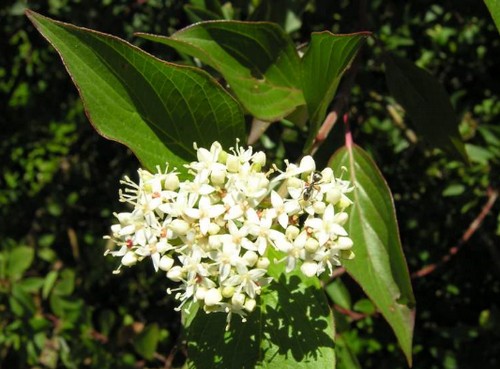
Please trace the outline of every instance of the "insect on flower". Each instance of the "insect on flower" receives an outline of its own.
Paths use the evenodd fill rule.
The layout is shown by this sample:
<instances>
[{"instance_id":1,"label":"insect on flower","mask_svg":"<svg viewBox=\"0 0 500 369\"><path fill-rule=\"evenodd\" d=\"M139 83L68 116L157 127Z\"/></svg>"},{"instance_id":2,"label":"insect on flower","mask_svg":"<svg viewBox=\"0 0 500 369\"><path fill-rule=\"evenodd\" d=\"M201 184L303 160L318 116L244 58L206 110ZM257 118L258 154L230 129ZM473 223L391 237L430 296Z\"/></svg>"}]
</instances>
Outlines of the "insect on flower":
<instances>
[{"instance_id":1,"label":"insect on flower","mask_svg":"<svg viewBox=\"0 0 500 369\"><path fill-rule=\"evenodd\" d=\"M302 197L305 201L309 201L313 195L315 191L319 191L319 185L318 187L319 182L323 179L321 172L315 171L311 173L309 182L306 182L302 193Z\"/></svg>"}]
</instances>

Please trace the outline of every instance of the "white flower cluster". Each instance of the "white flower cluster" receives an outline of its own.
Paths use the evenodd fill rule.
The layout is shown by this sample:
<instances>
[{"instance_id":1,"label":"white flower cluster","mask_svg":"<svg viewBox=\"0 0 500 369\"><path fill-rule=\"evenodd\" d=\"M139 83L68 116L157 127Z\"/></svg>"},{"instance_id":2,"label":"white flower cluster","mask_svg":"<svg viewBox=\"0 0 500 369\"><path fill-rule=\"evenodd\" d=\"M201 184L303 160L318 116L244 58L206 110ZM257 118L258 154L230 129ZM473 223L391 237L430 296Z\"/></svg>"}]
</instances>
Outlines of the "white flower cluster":
<instances>
[{"instance_id":1,"label":"white flower cluster","mask_svg":"<svg viewBox=\"0 0 500 369\"><path fill-rule=\"evenodd\" d=\"M233 312L244 318L247 312L253 311L262 288L271 281L267 273L270 262L286 262L286 271L299 267L306 276L319 275L327 269L331 272L342 258L352 258L352 242L344 228L348 215L344 211L352 202L344 195L351 190L349 182L336 177L329 167L318 173L313 157L305 156L298 165L286 163L286 171L280 171L275 168L263 173L267 156L262 152L253 152L252 148L245 149L237 145L227 153L217 141L209 149L197 148L197 160L186 166L192 180L180 181L177 171L151 173L140 169L138 185L127 177L121 182L127 186L120 194L120 200L134 205L133 211L115 214L119 223L112 226L112 239L120 249L106 252L121 259L121 265L115 272L119 272L121 266L130 266L147 257L151 258L156 271L162 270L170 280L181 283L174 296L181 302L179 309L186 303L198 302L206 312L222 311L228 313L228 322ZM267 250L271 247L279 251L284 256L279 260L269 260Z\"/></svg>"}]
</instances>

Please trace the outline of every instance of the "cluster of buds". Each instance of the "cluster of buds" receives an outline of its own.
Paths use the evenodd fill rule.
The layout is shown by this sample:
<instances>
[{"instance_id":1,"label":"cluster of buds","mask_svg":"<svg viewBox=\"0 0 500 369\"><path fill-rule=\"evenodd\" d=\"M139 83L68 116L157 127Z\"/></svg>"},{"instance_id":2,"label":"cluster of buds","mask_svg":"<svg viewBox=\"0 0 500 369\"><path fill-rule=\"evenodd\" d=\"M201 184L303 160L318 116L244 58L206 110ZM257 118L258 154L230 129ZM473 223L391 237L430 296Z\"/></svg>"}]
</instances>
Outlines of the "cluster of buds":
<instances>
[{"instance_id":1,"label":"cluster of buds","mask_svg":"<svg viewBox=\"0 0 500 369\"><path fill-rule=\"evenodd\" d=\"M348 217L345 209L352 203L346 195L351 189L349 182L335 176L331 168L317 171L312 156L305 156L298 165L286 162L286 168L282 172L275 167L265 172L266 156L263 152L253 152L251 147L245 149L237 145L226 152L216 141L209 150L195 147L198 160L187 165L190 180L181 181L177 170L153 173L139 169L139 184L127 177L121 182L126 186L120 193L120 200L133 205L133 211L114 214L119 222L113 225L111 239L118 247L105 253L122 258L116 274L122 266L131 266L147 257L151 258L154 268L165 272L168 279L180 283L178 288L170 290L180 302L179 309L197 301L206 312L227 312L229 322L232 314L238 314L244 320L247 313L254 310L262 288L272 280L267 273L270 263L286 262L286 272L298 268L309 278L339 266L341 258L353 258L352 243L344 227ZM269 260L269 248L276 249L281 258Z\"/></svg>"}]
</instances>

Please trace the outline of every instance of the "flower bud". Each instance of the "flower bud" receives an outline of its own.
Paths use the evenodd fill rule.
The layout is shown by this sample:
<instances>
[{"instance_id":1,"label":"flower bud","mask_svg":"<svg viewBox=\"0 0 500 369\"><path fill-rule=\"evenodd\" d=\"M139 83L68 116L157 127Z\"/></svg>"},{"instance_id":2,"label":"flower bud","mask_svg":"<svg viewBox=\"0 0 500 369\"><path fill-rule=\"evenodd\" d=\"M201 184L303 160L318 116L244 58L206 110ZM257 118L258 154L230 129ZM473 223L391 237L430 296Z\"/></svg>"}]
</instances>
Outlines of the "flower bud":
<instances>
[{"instance_id":1,"label":"flower bud","mask_svg":"<svg viewBox=\"0 0 500 369\"><path fill-rule=\"evenodd\" d=\"M344 209L348 207L352 204L352 202L348 197L344 195L343 197L342 195L338 204L338 206L342 209Z\"/></svg>"},{"instance_id":2,"label":"flower bud","mask_svg":"<svg viewBox=\"0 0 500 369\"><path fill-rule=\"evenodd\" d=\"M342 195L339 189L337 188L333 188L329 190L328 190L326 194L326 201L331 204L336 205L339 201Z\"/></svg>"},{"instance_id":3,"label":"flower bud","mask_svg":"<svg viewBox=\"0 0 500 369\"><path fill-rule=\"evenodd\" d=\"M354 251L353 253L350 249L348 250L341 250L340 253L340 257L344 259L351 260L355 257Z\"/></svg>"},{"instance_id":4,"label":"flower bud","mask_svg":"<svg viewBox=\"0 0 500 369\"><path fill-rule=\"evenodd\" d=\"M337 241L338 248L343 249L341 250L346 250L350 249L353 245L353 241L348 237L340 236Z\"/></svg>"},{"instance_id":5,"label":"flower bud","mask_svg":"<svg viewBox=\"0 0 500 369\"><path fill-rule=\"evenodd\" d=\"M166 255L165 255L161 257L159 264L159 268L164 271L167 272L171 269L174 263L174 259Z\"/></svg>"},{"instance_id":6,"label":"flower bud","mask_svg":"<svg viewBox=\"0 0 500 369\"><path fill-rule=\"evenodd\" d=\"M252 267L254 266L258 259L258 254L252 251L246 251L244 255L243 254L243 259L246 261L247 265L247 266Z\"/></svg>"},{"instance_id":7,"label":"flower bud","mask_svg":"<svg viewBox=\"0 0 500 369\"><path fill-rule=\"evenodd\" d=\"M206 293L204 299L205 305L209 306L213 306L219 303L222 299L222 295L219 289L214 288L210 288Z\"/></svg>"},{"instance_id":8,"label":"flower bud","mask_svg":"<svg viewBox=\"0 0 500 369\"><path fill-rule=\"evenodd\" d=\"M170 223L169 227L178 235L186 235L190 227L189 223L181 219L175 219Z\"/></svg>"},{"instance_id":9,"label":"flower bud","mask_svg":"<svg viewBox=\"0 0 500 369\"><path fill-rule=\"evenodd\" d=\"M256 267L260 269L267 269L269 267L270 263L269 259L266 257L260 257L257 262Z\"/></svg>"},{"instance_id":10,"label":"flower bud","mask_svg":"<svg viewBox=\"0 0 500 369\"><path fill-rule=\"evenodd\" d=\"M248 311L248 312L252 312L255 309L256 305L256 300L254 299L248 298L244 304L244 309Z\"/></svg>"},{"instance_id":11,"label":"flower bud","mask_svg":"<svg viewBox=\"0 0 500 369\"><path fill-rule=\"evenodd\" d=\"M293 188L296 189L302 189L303 187L304 182L301 180L295 177L290 177L292 178L288 178L286 183L287 187L287 189Z\"/></svg>"},{"instance_id":12,"label":"flower bud","mask_svg":"<svg viewBox=\"0 0 500 369\"><path fill-rule=\"evenodd\" d=\"M242 308L245 302L245 295L241 293L236 293L232 296L231 301L233 308L238 309L238 310Z\"/></svg>"},{"instance_id":13,"label":"flower bud","mask_svg":"<svg viewBox=\"0 0 500 369\"><path fill-rule=\"evenodd\" d=\"M134 252L130 251L128 251L123 257L121 260L121 263L125 266L131 266L137 263L137 256Z\"/></svg>"},{"instance_id":14,"label":"flower bud","mask_svg":"<svg viewBox=\"0 0 500 369\"><path fill-rule=\"evenodd\" d=\"M313 209L316 214L323 214L326 207L326 205L324 202L320 201L315 201L313 204Z\"/></svg>"},{"instance_id":15,"label":"flower bud","mask_svg":"<svg viewBox=\"0 0 500 369\"><path fill-rule=\"evenodd\" d=\"M315 170L316 168L314 159L309 155L307 155L302 158L299 165L299 168L301 172L311 172Z\"/></svg>"},{"instance_id":16,"label":"flower bud","mask_svg":"<svg viewBox=\"0 0 500 369\"><path fill-rule=\"evenodd\" d=\"M231 154L228 154L227 157L226 165L229 172L235 173L239 171L240 167L240 163L239 158Z\"/></svg>"},{"instance_id":17,"label":"flower bud","mask_svg":"<svg viewBox=\"0 0 500 369\"><path fill-rule=\"evenodd\" d=\"M317 273L318 269L318 264L315 262L310 260L308 261L304 261L300 268L302 272L302 273L308 277L312 277Z\"/></svg>"},{"instance_id":18,"label":"flower bud","mask_svg":"<svg viewBox=\"0 0 500 369\"><path fill-rule=\"evenodd\" d=\"M299 235L300 231L298 227L291 225L286 228L285 234L288 240L292 241Z\"/></svg>"},{"instance_id":19,"label":"flower bud","mask_svg":"<svg viewBox=\"0 0 500 369\"><path fill-rule=\"evenodd\" d=\"M179 266L173 266L167 273L167 278L175 282L178 282L182 280L183 275L183 271L181 267Z\"/></svg>"},{"instance_id":20,"label":"flower bud","mask_svg":"<svg viewBox=\"0 0 500 369\"><path fill-rule=\"evenodd\" d=\"M220 226L215 223L210 223L208 229L208 234L210 235L214 235L218 234L221 228L220 227Z\"/></svg>"},{"instance_id":21,"label":"flower bud","mask_svg":"<svg viewBox=\"0 0 500 369\"><path fill-rule=\"evenodd\" d=\"M252 159L254 163L260 167L261 169L266 163L266 156L264 152L260 151L254 154Z\"/></svg>"},{"instance_id":22,"label":"flower bud","mask_svg":"<svg viewBox=\"0 0 500 369\"><path fill-rule=\"evenodd\" d=\"M339 225L343 225L347 222L348 218L348 214L345 212L340 212L336 214L335 214L334 218L334 222L338 223Z\"/></svg>"},{"instance_id":23,"label":"flower bud","mask_svg":"<svg viewBox=\"0 0 500 369\"><path fill-rule=\"evenodd\" d=\"M230 298L234 295L235 289L233 286L226 286L222 288L222 296L225 298Z\"/></svg>"},{"instance_id":24,"label":"flower bud","mask_svg":"<svg viewBox=\"0 0 500 369\"><path fill-rule=\"evenodd\" d=\"M316 252L319 246L319 242L314 238L310 237L311 238L308 238L304 247L307 252L312 253Z\"/></svg>"},{"instance_id":25,"label":"flower bud","mask_svg":"<svg viewBox=\"0 0 500 369\"><path fill-rule=\"evenodd\" d=\"M213 170L210 175L211 182L216 185L220 185L224 184L226 176L226 174L225 170L219 169L215 169L217 170Z\"/></svg>"},{"instance_id":26,"label":"flower bud","mask_svg":"<svg viewBox=\"0 0 500 369\"><path fill-rule=\"evenodd\" d=\"M330 167L326 167L321 171L322 179L325 182L331 182L334 177L333 171Z\"/></svg>"},{"instance_id":27,"label":"flower bud","mask_svg":"<svg viewBox=\"0 0 500 369\"><path fill-rule=\"evenodd\" d=\"M205 299L207 291L207 288L201 286L196 289L195 298L199 301L201 301Z\"/></svg>"},{"instance_id":28,"label":"flower bud","mask_svg":"<svg viewBox=\"0 0 500 369\"><path fill-rule=\"evenodd\" d=\"M227 162L227 158L228 154L226 151L222 150L221 150L218 155L217 161L220 163L225 164Z\"/></svg>"},{"instance_id":29,"label":"flower bud","mask_svg":"<svg viewBox=\"0 0 500 369\"><path fill-rule=\"evenodd\" d=\"M179 179L177 175L178 174L172 173L168 173L165 178L164 185L166 190L174 191L178 189L179 187Z\"/></svg>"}]
</instances>

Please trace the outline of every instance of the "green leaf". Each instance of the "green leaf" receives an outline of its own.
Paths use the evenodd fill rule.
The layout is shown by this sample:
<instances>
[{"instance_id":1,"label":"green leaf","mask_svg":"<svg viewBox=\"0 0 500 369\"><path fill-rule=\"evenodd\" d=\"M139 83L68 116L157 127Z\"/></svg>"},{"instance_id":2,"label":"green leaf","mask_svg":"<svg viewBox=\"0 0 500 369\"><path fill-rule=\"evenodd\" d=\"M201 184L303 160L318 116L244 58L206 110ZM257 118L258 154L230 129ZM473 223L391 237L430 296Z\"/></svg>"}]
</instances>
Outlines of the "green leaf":
<instances>
[{"instance_id":1,"label":"green leaf","mask_svg":"<svg viewBox=\"0 0 500 369\"><path fill-rule=\"evenodd\" d=\"M222 6L219 0L190 0L190 3L194 6L198 7L199 8L205 9L221 17L223 16L223 11Z\"/></svg>"},{"instance_id":2,"label":"green leaf","mask_svg":"<svg viewBox=\"0 0 500 369\"><path fill-rule=\"evenodd\" d=\"M59 281L55 285L52 292L60 296L67 296L72 294L74 289L75 283L75 271L72 269L65 269L61 274Z\"/></svg>"},{"instance_id":3,"label":"green leaf","mask_svg":"<svg viewBox=\"0 0 500 369\"><path fill-rule=\"evenodd\" d=\"M348 232L354 243L353 251L357 255L353 260L344 260L344 265L348 273L355 279L391 326L409 363L412 361L412 341L414 322L414 307L415 303L408 270L400 239L393 201L390 191L383 177L375 164L362 149L355 145L348 148L344 147L334 154L329 165L336 171L343 166L348 168L349 178L354 188L352 195L353 204L349 209L350 218L348 228Z\"/></svg>"},{"instance_id":4,"label":"green leaf","mask_svg":"<svg viewBox=\"0 0 500 369\"><path fill-rule=\"evenodd\" d=\"M303 93L307 106L311 125L308 140L305 148L306 152L310 147L326 115L326 110L334 97L342 77L351 64L369 33L363 33L344 35L336 35L324 30L324 32L313 33L310 44L303 57L302 62L302 71L301 76Z\"/></svg>"},{"instance_id":5,"label":"green leaf","mask_svg":"<svg viewBox=\"0 0 500 369\"><path fill-rule=\"evenodd\" d=\"M416 130L432 145L442 149L468 163L467 153L458 130L458 121L448 96L443 86L431 75L423 69L418 67L408 60L386 52L385 56L386 78L388 87L392 95L402 106L410 118Z\"/></svg>"},{"instance_id":6,"label":"green leaf","mask_svg":"<svg viewBox=\"0 0 500 369\"><path fill-rule=\"evenodd\" d=\"M268 21L276 23L280 25L280 27L284 29L286 33L291 33L300 29L302 22L301 16L306 6L305 2L292 1L288 0L261 0L256 8L248 18L249 21Z\"/></svg>"},{"instance_id":7,"label":"green leaf","mask_svg":"<svg viewBox=\"0 0 500 369\"><path fill-rule=\"evenodd\" d=\"M327 285L325 290L327 294L331 299L334 303L346 309L351 309L351 297L349 292L345 285L340 278L337 278Z\"/></svg>"},{"instance_id":8,"label":"green leaf","mask_svg":"<svg viewBox=\"0 0 500 369\"><path fill-rule=\"evenodd\" d=\"M98 318L99 325L99 329L101 333L107 336L111 330L116 321L116 315L113 311L109 309L105 309L99 313Z\"/></svg>"},{"instance_id":9,"label":"green leaf","mask_svg":"<svg viewBox=\"0 0 500 369\"><path fill-rule=\"evenodd\" d=\"M491 149L482 147L477 145L470 144L466 144L465 147L469 157L472 163L473 162L478 163L483 165L487 165L490 160L494 159L495 156Z\"/></svg>"},{"instance_id":10,"label":"green leaf","mask_svg":"<svg viewBox=\"0 0 500 369\"><path fill-rule=\"evenodd\" d=\"M442 195L444 197L449 197L458 196L465 192L466 188L463 184L461 184L453 183L449 185L443 190Z\"/></svg>"},{"instance_id":11,"label":"green leaf","mask_svg":"<svg viewBox=\"0 0 500 369\"><path fill-rule=\"evenodd\" d=\"M38 291L43 285L44 283L44 279L39 277L29 277L31 278L26 278L18 282L17 283L18 286L24 291L28 293L34 293Z\"/></svg>"},{"instance_id":12,"label":"green leaf","mask_svg":"<svg viewBox=\"0 0 500 369\"><path fill-rule=\"evenodd\" d=\"M282 118L299 106L305 104L300 85L300 60L293 44L290 39L277 24L262 22L214 21L200 23L183 29L168 37L139 33L138 36L171 46L177 50L197 58L221 73L241 103L254 117L266 121L273 121Z\"/></svg>"},{"instance_id":13,"label":"green leaf","mask_svg":"<svg viewBox=\"0 0 500 369\"><path fill-rule=\"evenodd\" d=\"M184 8L185 11L188 15L192 23L201 22L199 21L217 20L222 18L222 17L204 8L199 7L190 5L185 5Z\"/></svg>"},{"instance_id":14,"label":"green leaf","mask_svg":"<svg viewBox=\"0 0 500 369\"><path fill-rule=\"evenodd\" d=\"M220 313L206 314L201 308L188 328L188 351L192 368L264 368L268 369L299 368L335 368L334 336L335 332L332 316L319 282L317 278L305 278L299 272L283 273L283 265L270 265L270 273L275 279L272 283L264 288L261 298L261 307L249 315L245 323L237 316L233 316L229 331L225 331L226 314Z\"/></svg>"},{"instance_id":15,"label":"green leaf","mask_svg":"<svg viewBox=\"0 0 500 369\"><path fill-rule=\"evenodd\" d=\"M22 310L30 314L34 314L36 310L36 306L32 296L29 293L22 289L22 287L16 284L13 287L11 291L11 298L15 299L15 300L20 306ZM11 299L11 306L13 302Z\"/></svg>"},{"instance_id":16,"label":"green leaf","mask_svg":"<svg viewBox=\"0 0 500 369\"><path fill-rule=\"evenodd\" d=\"M18 279L31 265L33 261L34 257L34 249L30 247L26 246L18 246L9 253L7 267L7 275L12 279Z\"/></svg>"},{"instance_id":17,"label":"green leaf","mask_svg":"<svg viewBox=\"0 0 500 369\"><path fill-rule=\"evenodd\" d=\"M373 304L369 299L361 299L357 301L356 302L353 307L354 311L355 311L368 315L370 315L376 312L375 306Z\"/></svg>"},{"instance_id":18,"label":"green leaf","mask_svg":"<svg viewBox=\"0 0 500 369\"><path fill-rule=\"evenodd\" d=\"M42 297L43 299L47 299L57 279L59 272L54 270L49 272L45 278L43 287L42 292Z\"/></svg>"},{"instance_id":19,"label":"green leaf","mask_svg":"<svg viewBox=\"0 0 500 369\"><path fill-rule=\"evenodd\" d=\"M498 31L500 32L500 0L484 0L486 5L488 8L494 21Z\"/></svg>"},{"instance_id":20,"label":"green leaf","mask_svg":"<svg viewBox=\"0 0 500 369\"><path fill-rule=\"evenodd\" d=\"M202 147L208 147L216 140L227 146L234 144L236 138L245 137L243 114L237 102L205 72L194 68L167 63L154 57L116 37L52 20L29 10L27 15L44 37L56 48L78 89L90 121L102 135L127 145L137 156L146 168L153 171L156 165L164 165L166 161L182 171L185 161L194 158L193 141Z\"/></svg>"},{"instance_id":21,"label":"green leaf","mask_svg":"<svg viewBox=\"0 0 500 369\"><path fill-rule=\"evenodd\" d=\"M155 352L159 341L160 335L160 331L158 326L156 323L149 325L140 333L135 337L133 341L133 345L138 354L149 360L153 358Z\"/></svg>"},{"instance_id":22,"label":"green leaf","mask_svg":"<svg viewBox=\"0 0 500 369\"><path fill-rule=\"evenodd\" d=\"M344 339L342 335L338 335L336 338L336 352L338 360L337 365L339 369L361 369L361 366L356 356L348 344L348 342Z\"/></svg>"}]
</instances>

